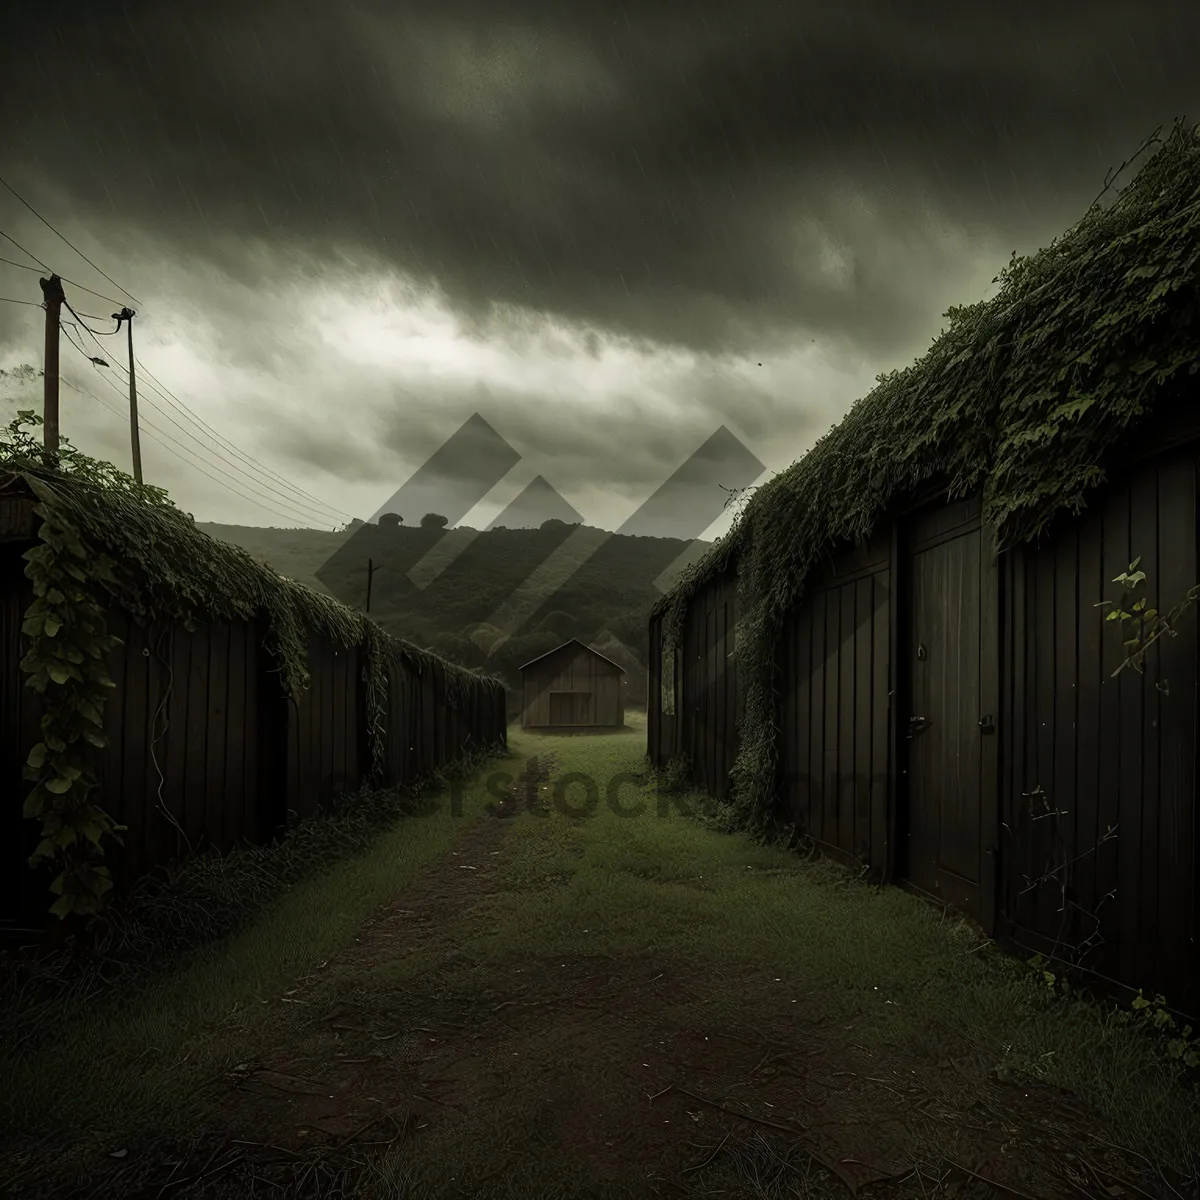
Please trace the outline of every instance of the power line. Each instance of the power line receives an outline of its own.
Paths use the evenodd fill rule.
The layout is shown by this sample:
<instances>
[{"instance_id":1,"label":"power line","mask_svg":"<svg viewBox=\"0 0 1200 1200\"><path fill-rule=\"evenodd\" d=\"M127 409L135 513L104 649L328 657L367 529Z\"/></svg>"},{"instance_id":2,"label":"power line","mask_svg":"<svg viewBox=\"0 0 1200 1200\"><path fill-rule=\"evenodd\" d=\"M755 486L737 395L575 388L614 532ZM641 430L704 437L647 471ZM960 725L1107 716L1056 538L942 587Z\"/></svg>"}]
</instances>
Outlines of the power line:
<instances>
[{"instance_id":1,"label":"power line","mask_svg":"<svg viewBox=\"0 0 1200 1200\"><path fill-rule=\"evenodd\" d=\"M0 257L0 263L2 263L30 271L38 272L47 268L42 268L19 263L15 261Z\"/></svg>"},{"instance_id":2,"label":"power line","mask_svg":"<svg viewBox=\"0 0 1200 1200\"><path fill-rule=\"evenodd\" d=\"M52 274L49 267L4 231L0 229L0 235L10 242L34 261L39 264L40 268Z\"/></svg>"},{"instance_id":3,"label":"power line","mask_svg":"<svg viewBox=\"0 0 1200 1200\"><path fill-rule=\"evenodd\" d=\"M0 176L0 183L24 205L27 209L53 232L70 248L110 283L119 290L123 292L136 303L141 304L140 300L105 273L44 218Z\"/></svg>"},{"instance_id":4,"label":"power line","mask_svg":"<svg viewBox=\"0 0 1200 1200\"><path fill-rule=\"evenodd\" d=\"M324 521L329 520L330 514L352 520L352 516L298 487L244 453L196 415L152 374L135 355L134 362L150 381L149 386L164 402L177 408L194 426L205 431L223 448L254 468L262 475L270 476L295 495L287 495L260 476L257 481L282 502L294 508L306 509ZM169 414L161 413L174 423L179 430L198 444L203 444ZM98 344L97 333L80 320L80 326L87 331ZM128 370L118 364L118 368L128 377ZM67 304L73 315L80 316ZM211 446L204 449L216 453Z\"/></svg>"},{"instance_id":5,"label":"power line","mask_svg":"<svg viewBox=\"0 0 1200 1200\"><path fill-rule=\"evenodd\" d=\"M39 268L32 267L6 259L0 259L0 261L24 269L34 271L43 270L48 274L54 273L49 267L4 231L0 229L0 236L5 238L20 250L39 264ZM123 304L123 302L84 286L72 280L60 275L61 281L113 304Z\"/></svg>"},{"instance_id":6,"label":"power line","mask_svg":"<svg viewBox=\"0 0 1200 1200\"><path fill-rule=\"evenodd\" d=\"M71 321L61 321L62 326L69 325L73 327L86 330L93 336L112 336L121 332L119 328L113 331L95 331L81 322ZM101 318L91 317L91 319L103 319ZM89 314L82 314L86 316L92 316Z\"/></svg>"},{"instance_id":7,"label":"power line","mask_svg":"<svg viewBox=\"0 0 1200 1200\"><path fill-rule=\"evenodd\" d=\"M68 302L64 300L64 305L72 315L76 317L80 327L87 330L93 337L100 336L110 336L121 331L119 322L116 330L107 332L103 331L95 331L85 324L82 318L71 306ZM94 317L92 319L102 320L104 318Z\"/></svg>"},{"instance_id":8,"label":"power line","mask_svg":"<svg viewBox=\"0 0 1200 1200\"><path fill-rule=\"evenodd\" d=\"M299 488L271 469L254 459L221 435L199 417L192 414L185 404L176 397L146 368L139 358L135 357L135 364L151 381L151 389L157 391L160 387L185 411L194 422L203 427L232 453L250 465L272 477L279 483L293 492L298 496L316 502L319 508L350 520L354 519L352 514L347 513L323 501L318 497Z\"/></svg>"},{"instance_id":9,"label":"power line","mask_svg":"<svg viewBox=\"0 0 1200 1200\"><path fill-rule=\"evenodd\" d=\"M204 470L195 463L185 459L180 459L187 465L192 467L224 488L233 491L238 495L265 511L288 520L296 519L286 514L282 513L231 487L224 481ZM124 419L125 414L110 402L90 391L68 384L76 390L96 401L119 418ZM178 452L173 450L153 432L149 432L149 436L177 458L181 457ZM158 428L147 422L150 431ZM112 387L111 381L105 379Z\"/></svg>"},{"instance_id":10,"label":"power line","mask_svg":"<svg viewBox=\"0 0 1200 1200\"><path fill-rule=\"evenodd\" d=\"M290 521L294 520L303 523L312 521L311 515L296 511L285 512L263 501L272 499L272 497L255 489L251 483L227 471L219 463L203 458L170 434L153 423L142 418L139 422L139 426L143 425L158 432L161 436L158 440L165 438L180 449L171 452L181 458L181 452L192 457L182 459L186 464L199 470L209 478L262 508ZM103 380L123 401L125 397L115 383L108 376L100 376ZM220 478L202 469L194 458L216 470L225 478ZM240 484L255 492L255 496L249 496L233 484ZM286 498L275 502L287 507ZM123 412L121 420L127 420L128 414ZM95 368L99 370L99 364L93 364ZM161 413L170 420L169 414ZM180 432L188 433L181 428Z\"/></svg>"},{"instance_id":11,"label":"power line","mask_svg":"<svg viewBox=\"0 0 1200 1200\"><path fill-rule=\"evenodd\" d=\"M5 297L0 297L0 301L20 304L29 305L41 308L45 306L42 303Z\"/></svg>"},{"instance_id":12,"label":"power line","mask_svg":"<svg viewBox=\"0 0 1200 1200\"><path fill-rule=\"evenodd\" d=\"M297 488L280 477L280 482L300 496L301 500L284 494L272 486L263 478L256 481L261 484L282 503L296 509L309 509L309 515L297 519L312 520L314 514L323 521L328 521L330 512L349 518L349 514L344 513ZM168 390L167 395L163 395L155 385L156 379L135 356L135 363L151 380L150 389L160 396L167 405L174 405L198 428L205 428L221 447L224 442L224 447L232 451L263 472L267 470L250 459L194 414ZM209 446L204 446L190 431L186 429L168 412L160 409L161 414L174 424L178 430L209 452L221 457L219 451ZM99 347L103 350L94 331L81 321L80 327L88 332ZM120 364L115 364L115 368L123 373L127 380L129 371ZM234 470L238 470L235 464L230 463Z\"/></svg>"},{"instance_id":13,"label":"power line","mask_svg":"<svg viewBox=\"0 0 1200 1200\"><path fill-rule=\"evenodd\" d=\"M143 423L152 431L156 431L161 437L156 436L152 432L150 436L163 445L166 450L182 460L187 465L198 471L221 486L262 509L286 520L305 520L304 516L291 513L282 512L261 500L249 495L230 484L227 479L221 479L205 470L197 463L187 458L183 458L179 451L173 450L162 442L162 437L166 438L186 454L194 454L172 437L153 423L147 421ZM120 396L122 395L116 385L108 378L103 375L99 377ZM125 414L110 407L108 411L113 411L124 420ZM84 390L84 393L94 399L99 400L93 393ZM72 340L72 345L79 349ZM209 463L208 465L216 466L216 464ZM86 358L86 352L82 352Z\"/></svg>"},{"instance_id":14,"label":"power line","mask_svg":"<svg viewBox=\"0 0 1200 1200\"><path fill-rule=\"evenodd\" d=\"M266 491L259 491L252 482L235 474L231 474L222 464L208 460L204 460L211 466L232 481L241 483L262 498L273 499L277 502L294 510L289 513L282 513L277 509L272 509L269 505L263 506L277 515L284 516L290 520L298 520L302 522L308 522L313 520L313 512L305 513L302 506L295 502L291 498L267 488ZM170 413L161 410L157 410L156 406L151 406L173 424L179 431L192 440L204 450L213 453L212 449L200 443L198 439L174 420ZM71 345L95 367L99 367L101 363L96 362L74 339L66 335ZM164 436L169 438L184 450L193 455L196 453L181 444L164 431L158 430ZM120 391L106 375L103 380L120 395ZM329 520L325 514L317 512L316 516L323 520ZM101 360L105 366L112 367L106 360ZM119 363L115 368L121 370ZM155 430L158 426L150 425Z\"/></svg>"}]
</instances>

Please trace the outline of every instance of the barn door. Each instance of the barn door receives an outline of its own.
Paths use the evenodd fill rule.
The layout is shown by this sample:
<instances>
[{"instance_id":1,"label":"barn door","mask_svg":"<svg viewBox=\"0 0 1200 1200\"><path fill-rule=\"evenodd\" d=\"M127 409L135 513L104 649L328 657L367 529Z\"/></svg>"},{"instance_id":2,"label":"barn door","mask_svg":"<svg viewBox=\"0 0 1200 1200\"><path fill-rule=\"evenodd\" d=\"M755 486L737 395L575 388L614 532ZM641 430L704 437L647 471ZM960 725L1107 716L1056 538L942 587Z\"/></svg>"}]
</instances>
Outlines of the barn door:
<instances>
[{"instance_id":1,"label":"barn door","mask_svg":"<svg viewBox=\"0 0 1200 1200\"><path fill-rule=\"evenodd\" d=\"M593 701L593 692L551 692L549 696L550 724L556 726L574 726L591 725L595 723Z\"/></svg>"},{"instance_id":2,"label":"barn door","mask_svg":"<svg viewBox=\"0 0 1200 1200\"><path fill-rule=\"evenodd\" d=\"M995 725L998 705L997 584L989 541L980 526L978 501L964 501L916 515L908 528L906 617L901 642L907 678L900 731L905 806L899 865L902 878L981 923L990 934L994 919L997 764Z\"/></svg>"}]
</instances>

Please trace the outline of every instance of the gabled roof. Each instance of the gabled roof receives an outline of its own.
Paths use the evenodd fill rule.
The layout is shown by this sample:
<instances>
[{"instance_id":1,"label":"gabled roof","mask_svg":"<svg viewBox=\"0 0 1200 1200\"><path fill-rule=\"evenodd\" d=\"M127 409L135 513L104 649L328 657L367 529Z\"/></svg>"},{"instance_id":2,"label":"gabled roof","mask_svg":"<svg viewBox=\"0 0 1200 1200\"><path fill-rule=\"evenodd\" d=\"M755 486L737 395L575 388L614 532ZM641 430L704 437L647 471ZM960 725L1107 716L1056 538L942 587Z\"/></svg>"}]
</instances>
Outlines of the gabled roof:
<instances>
[{"instance_id":1,"label":"gabled roof","mask_svg":"<svg viewBox=\"0 0 1200 1200\"><path fill-rule=\"evenodd\" d=\"M571 638L560 645L520 666L519 670L523 671L527 668L555 654L570 646L575 645L615 667L622 673L626 673L625 668L618 663L583 643L575 638Z\"/></svg>"}]
</instances>

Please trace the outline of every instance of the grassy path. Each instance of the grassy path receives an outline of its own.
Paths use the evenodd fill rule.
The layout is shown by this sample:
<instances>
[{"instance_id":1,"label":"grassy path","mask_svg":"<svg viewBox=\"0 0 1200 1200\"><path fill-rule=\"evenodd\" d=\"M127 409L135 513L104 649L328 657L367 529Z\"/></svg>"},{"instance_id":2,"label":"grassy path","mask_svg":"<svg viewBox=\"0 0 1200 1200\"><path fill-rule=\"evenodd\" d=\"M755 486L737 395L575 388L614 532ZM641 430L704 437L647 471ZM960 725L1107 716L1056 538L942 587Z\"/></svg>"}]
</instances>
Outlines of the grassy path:
<instances>
[{"instance_id":1,"label":"grassy path","mask_svg":"<svg viewBox=\"0 0 1200 1200\"><path fill-rule=\"evenodd\" d=\"M28 1139L47 1134L73 1173L103 1195L443 1197L712 1196L890 1196L1183 1197L1188 1148L1200 1144L1200 1110L1129 1027L1088 1007L1052 1000L1028 970L982 946L976 933L899 891L866 889L833 867L708 831L635 782L645 741L640 730L610 737L511 737L512 758L463 792L461 812L403 821L371 852L291 891L252 929L120 1009L83 1019L54 1052L22 1066L5 1115L25 1140L4 1162L27 1184L48 1151ZM555 784L572 772L578 779L555 803ZM589 779L596 789L595 812L583 816Z\"/></svg>"}]
</instances>

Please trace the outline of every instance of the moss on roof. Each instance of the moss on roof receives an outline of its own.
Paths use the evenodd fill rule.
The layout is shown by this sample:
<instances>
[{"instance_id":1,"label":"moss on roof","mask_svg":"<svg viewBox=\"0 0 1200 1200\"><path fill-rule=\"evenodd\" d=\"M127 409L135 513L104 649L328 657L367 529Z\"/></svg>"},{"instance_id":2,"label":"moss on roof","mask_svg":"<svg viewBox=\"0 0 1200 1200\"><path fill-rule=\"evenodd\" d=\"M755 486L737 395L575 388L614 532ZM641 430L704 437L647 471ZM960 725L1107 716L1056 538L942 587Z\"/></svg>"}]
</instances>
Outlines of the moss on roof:
<instances>
[{"instance_id":1,"label":"moss on roof","mask_svg":"<svg viewBox=\"0 0 1200 1200\"><path fill-rule=\"evenodd\" d=\"M739 673L745 696L739 754L732 772L734 822L753 825L765 820L773 790L777 732L773 691L774 647L785 614L802 596L807 573L837 546L864 541L899 499L935 479L948 478L951 496L982 493L984 518L999 548L1036 537L1060 510L1082 511L1087 493L1103 481L1105 456L1153 407L1167 383L1200 362L1200 129L1179 120L1130 183L1106 206L1097 201L1074 227L1035 255L1013 259L997 278L999 293L992 300L949 310L947 325L925 356L907 368L879 376L878 385L801 459L753 493L731 530L656 605L667 645L678 645L689 602L704 585L727 570L737 571L740 618Z\"/></svg>"}]
</instances>

